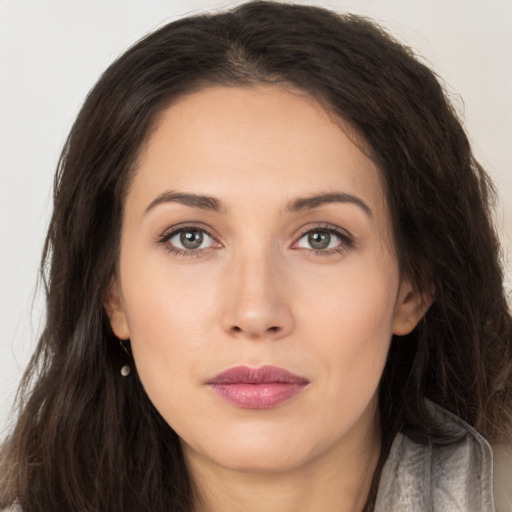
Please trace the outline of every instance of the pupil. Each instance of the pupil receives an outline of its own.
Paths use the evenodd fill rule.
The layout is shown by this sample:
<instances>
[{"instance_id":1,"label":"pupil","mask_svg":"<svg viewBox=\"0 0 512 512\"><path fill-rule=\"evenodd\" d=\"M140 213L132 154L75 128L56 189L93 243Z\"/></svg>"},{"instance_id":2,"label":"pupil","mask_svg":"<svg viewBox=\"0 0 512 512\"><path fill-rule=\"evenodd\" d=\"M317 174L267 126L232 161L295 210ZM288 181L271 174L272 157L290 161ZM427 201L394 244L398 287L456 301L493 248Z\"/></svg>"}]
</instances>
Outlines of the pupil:
<instances>
[{"instance_id":1,"label":"pupil","mask_svg":"<svg viewBox=\"0 0 512 512\"><path fill-rule=\"evenodd\" d=\"M308 241L311 247L315 249L324 249L329 246L331 237L329 233L321 232L313 232L308 235Z\"/></svg>"},{"instance_id":2,"label":"pupil","mask_svg":"<svg viewBox=\"0 0 512 512\"><path fill-rule=\"evenodd\" d=\"M203 241L203 233L198 230L191 230L189 231L185 231L180 234L180 240L183 246L188 249L196 249L200 247Z\"/></svg>"}]
</instances>

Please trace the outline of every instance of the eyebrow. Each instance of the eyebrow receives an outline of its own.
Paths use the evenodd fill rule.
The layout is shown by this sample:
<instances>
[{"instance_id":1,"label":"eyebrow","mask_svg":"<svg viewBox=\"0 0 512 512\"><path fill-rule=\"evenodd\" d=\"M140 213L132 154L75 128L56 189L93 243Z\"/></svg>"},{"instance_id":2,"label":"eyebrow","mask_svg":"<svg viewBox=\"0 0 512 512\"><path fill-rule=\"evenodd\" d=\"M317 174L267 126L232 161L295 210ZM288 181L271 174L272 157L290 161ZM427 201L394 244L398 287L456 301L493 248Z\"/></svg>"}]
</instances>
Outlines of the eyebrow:
<instances>
[{"instance_id":1,"label":"eyebrow","mask_svg":"<svg viewBox=\"0 0 512 512\"><path fill-rule=\"evenodd\" d=\"M191 207L207 211L220 212L225 212L228 210L219 199L211 196L171 191L166 191L155 198L144 210L144 214L146 214L160 204L176 202ZM293 200L287 205L286 210L292 212L298 212L317 208L325 204L334 203L349 203L354 204L359 207L371 218L373 218L373 213L369 206L359 197L345 193L323 193L307 197L300 197Z\"/></svg>"},{"instance_id":2,"label":"eyebrow","mask_svg":"<svg viewBox=\"0 0 512 512\"><path fill-rule=\"evenodd\" d=\"M220 201L214 197L189 193L181 193L172 191L168 191L161 194L157 197L148 205L144 211L144 215L157 206L161 204L176 202L190 207L208 211L220 212L225 210L225 209Z\"/></svg>"},{"instance_id":3,"label":"eyebrow","mask_svg":"<svg viewBox=\"0 0 512 512\"><path fill-rule=\"evenodd\" d=\"M290 202L287 207L287 211L297 212L316 208L328 203L349 203L354 204L359 207L371 218L373 218L373 213L371 209L363 200L356 196L345 193L324 193L311 196L310 197L298 198Z\"/></svg>"}]
</instances>

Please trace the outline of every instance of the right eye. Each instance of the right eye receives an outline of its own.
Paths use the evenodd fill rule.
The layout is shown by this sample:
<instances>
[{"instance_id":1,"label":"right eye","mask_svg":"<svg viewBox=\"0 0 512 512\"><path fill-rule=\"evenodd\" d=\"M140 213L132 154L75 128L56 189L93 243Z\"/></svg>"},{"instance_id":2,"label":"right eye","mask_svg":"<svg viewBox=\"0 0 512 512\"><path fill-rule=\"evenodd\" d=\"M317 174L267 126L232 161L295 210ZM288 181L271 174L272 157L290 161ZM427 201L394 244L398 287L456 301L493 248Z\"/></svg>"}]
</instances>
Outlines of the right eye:
<instances>
[{"instance_id":1,"label":"right eye","mask_svg":"<svg viewBox=\"0 0 512 512\"><path fill-rule=\"evenodd\" d=\"M160 237L159 243L165 246L168 251L175 254L184 256L201 254L203 251L211 248L220 247L220 245L205 229L194 226L184 226Z\"/></svg>"}]
</instances>

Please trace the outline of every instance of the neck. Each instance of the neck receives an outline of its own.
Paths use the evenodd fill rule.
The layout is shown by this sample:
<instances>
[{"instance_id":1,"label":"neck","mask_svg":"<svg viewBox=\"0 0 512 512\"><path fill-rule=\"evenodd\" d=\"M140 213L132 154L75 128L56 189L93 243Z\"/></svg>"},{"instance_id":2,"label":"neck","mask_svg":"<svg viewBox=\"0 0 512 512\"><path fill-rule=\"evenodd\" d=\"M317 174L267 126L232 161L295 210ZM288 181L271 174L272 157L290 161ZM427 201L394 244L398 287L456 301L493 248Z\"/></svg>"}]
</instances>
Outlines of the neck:
<instances>
[{"instance_id":1,"label":"neck","mask_svg":"<svg viewBox=\"0 0 512 512\"><path fill-rule=\"evenodd\" d=\"M247 512L260 512L265 509L275 512L316 512L320 510L328 512L355 512L362 511L367 500L380 452L381 438L379 428L370 428L362 437L360 431L354 435L349 435L343 441L312 460L285 471L271 472L248 472L222 467L186 448L184 452L195 490L195 505L194 512L222 512L240 510Z\"/></svg>"}]
</instances>

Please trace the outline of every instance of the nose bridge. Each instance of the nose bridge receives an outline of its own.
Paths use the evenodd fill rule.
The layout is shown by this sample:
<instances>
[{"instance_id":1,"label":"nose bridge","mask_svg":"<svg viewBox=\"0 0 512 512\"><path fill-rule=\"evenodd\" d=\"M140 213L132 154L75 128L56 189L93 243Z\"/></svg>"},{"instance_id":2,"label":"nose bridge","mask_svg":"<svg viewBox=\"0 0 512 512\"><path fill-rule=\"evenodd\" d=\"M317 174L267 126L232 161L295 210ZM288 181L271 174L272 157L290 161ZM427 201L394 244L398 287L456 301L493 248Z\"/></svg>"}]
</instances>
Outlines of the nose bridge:
<instances>
[{"instance_id":1,"label":"nose bridge","mask_svg":"<svg viewBox=\"0 0 512 512\"><path fill-rule=\"evenodd\" d=\"M239 248L234 255L230 267L229 288L225 292L230 296L224 314L224 328L231 333L238 333L253 338L280 337L288 333L293 326L293 320L284 282L284 276L280 270L282 268L280 255L271 244L256 243Z\"/></svg>"}]
</instances>

